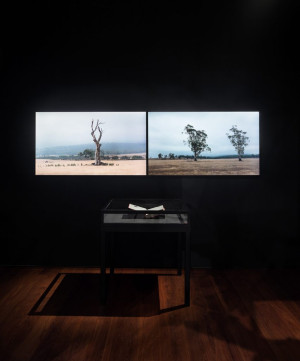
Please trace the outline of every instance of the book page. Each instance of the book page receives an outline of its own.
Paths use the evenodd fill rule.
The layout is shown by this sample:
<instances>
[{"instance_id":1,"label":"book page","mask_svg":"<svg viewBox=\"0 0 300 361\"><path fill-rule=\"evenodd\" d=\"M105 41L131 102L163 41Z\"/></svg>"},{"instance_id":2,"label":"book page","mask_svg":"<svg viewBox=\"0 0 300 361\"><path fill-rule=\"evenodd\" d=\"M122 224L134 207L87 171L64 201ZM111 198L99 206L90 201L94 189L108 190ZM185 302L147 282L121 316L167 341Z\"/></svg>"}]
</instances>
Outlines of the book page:
<instances>
[{"instance_id":1,"label":"book page","mask_svg":"<svg viewBox=\"0 0 300 361\"><path fill-rule=\"evenodd\" d=\"M165 209L163 205L158 206L151 208L148 209L146 208L131 204L130 205L129 203L128 208L136 211L148 210L153 211L164 211Z\"/></svg>"},{"instance_id":2,"label":"book page","mask_svg":"<svg viewBox=\"0 0 300 361\"><path fill-rule=\"evenodd\" d=\"M129 204L128 208L134 210L148 210L146 208L131 204Z\"/></svg>"},{"instance_id":3,"label":"book page","mask_svg":"<svg viewBox=\"0 0 300 361\"><path fill-rule=\"evenodd\" d=\"M165 211L165 209L163 205L161 205L156 207L150 208L147 210L156 211Z\"/></svg>"}]
</instances>

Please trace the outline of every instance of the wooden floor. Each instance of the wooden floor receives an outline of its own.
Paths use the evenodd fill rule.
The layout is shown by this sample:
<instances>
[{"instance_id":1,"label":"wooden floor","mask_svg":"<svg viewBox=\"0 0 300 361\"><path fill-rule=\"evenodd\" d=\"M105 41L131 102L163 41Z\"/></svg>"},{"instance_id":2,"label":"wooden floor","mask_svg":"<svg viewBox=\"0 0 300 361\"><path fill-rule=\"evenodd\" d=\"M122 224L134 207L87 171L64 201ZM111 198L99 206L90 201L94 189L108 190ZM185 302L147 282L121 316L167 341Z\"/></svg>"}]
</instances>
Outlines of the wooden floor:
<instances>
[{"instance_id":1,"label":"wooden floor","mask_svg":"<svg viewBox=\"0 0 300 361\"><path fill-rule=\"evenodd\" d=\"M193 270L191 274L191 307L183 307L183 276L178 276L174 273L166 275L167 270L137 270L119 270L110 280L107 306L101 306L99 300L99 277L97 269L70 268L39 268L1 267L0 272L0 361L88 361L92 360L127 361L214 361L300 361L300 270Z\"/></svg>"}]
</instances>

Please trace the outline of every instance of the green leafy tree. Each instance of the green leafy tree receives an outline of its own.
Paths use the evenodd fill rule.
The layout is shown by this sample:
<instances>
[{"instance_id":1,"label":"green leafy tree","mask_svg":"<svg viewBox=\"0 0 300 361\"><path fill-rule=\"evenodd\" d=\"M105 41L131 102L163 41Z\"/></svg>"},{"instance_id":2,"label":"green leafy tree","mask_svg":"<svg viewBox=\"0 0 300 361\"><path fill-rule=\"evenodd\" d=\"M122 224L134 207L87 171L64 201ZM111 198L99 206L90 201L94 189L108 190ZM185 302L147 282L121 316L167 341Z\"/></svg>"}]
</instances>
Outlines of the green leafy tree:
<instances>
[{"instance_id":1,"label":"green leafy tree","mask_svg":"<svg viewBox=\"0 0 300 361\"><path fill-rule=\"evenodd\" d=\"M158 156L159 159L162 159L162 155L163 157L162 153L159 153Z\"/></svg>"},{"instance_id":2,"label":"green leafy tree","mask_svg":"<svg viewBox=\"0 0 300 361\"><path fill-rule=\"evenodd\" d=\"M175 159L175 157L174 153L169 153L169 159Z\"/></svg>"},{"instance_id":3,"label":"green leafy tree","mask_svg":"<svg viewBox=\"0 0 300 361\"><path fill-rule=\"evenodd\" d=\"M235 124L230 130L231 134L227 133L226 134L231 143L234 147L236 150L238 155L239 161L242 161L242 155L244 155L244 151L246 146L248 145L249 137L246 136L247 132L237 129L237 127Z\"/></svg>"},{"instance_id":4,"label":"green leafy tree","mask_svg":"<svg viewBox=\"0 0 300 361\"><path fill-rule=\"evenodd\" d=\"M204 151L211 151L211 149L207 144L206 139L207 141L207 135L204 130L196 130L193 126L188 124L184 129L183 133L187 133L188 139L183 143L188 145L191 150L194 154L194 161L197 161L197 157Z\"/></svg>"},{"instance_id":5,"label":"green leafy tree","mask_svg":"<svg viewBox=\"0 0 300 361\"><path fill-rule=\"evenodd\" d=\"M79 157L82 157L88 159L94 159L95 152L93 150L89 149L85 149L84 151L79 153L79 155L78 153Z\"/></svg>"}]
</instances>

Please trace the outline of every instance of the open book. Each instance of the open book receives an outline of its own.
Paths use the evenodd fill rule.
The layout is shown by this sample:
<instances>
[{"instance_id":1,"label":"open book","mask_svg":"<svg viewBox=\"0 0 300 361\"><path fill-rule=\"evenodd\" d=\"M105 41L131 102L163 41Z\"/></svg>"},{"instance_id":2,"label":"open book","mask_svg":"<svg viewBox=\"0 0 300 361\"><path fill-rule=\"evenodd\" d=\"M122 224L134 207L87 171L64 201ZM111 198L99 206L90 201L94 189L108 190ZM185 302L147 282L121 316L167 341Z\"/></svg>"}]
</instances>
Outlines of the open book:
<instances>
[{"instance_id":1,"label":"open book","mask_svg":"<svg viewBox=\"0 0 300 361\"><path fill-rule=\"evenodd\" d=\"M146 208L131 204L129 204L128 208L132 210L139 211L146 211L144 210L153 211L165 211L165 209L163 205L158 206L151 208L148 209Z\"/></svg>"}]
</instances>

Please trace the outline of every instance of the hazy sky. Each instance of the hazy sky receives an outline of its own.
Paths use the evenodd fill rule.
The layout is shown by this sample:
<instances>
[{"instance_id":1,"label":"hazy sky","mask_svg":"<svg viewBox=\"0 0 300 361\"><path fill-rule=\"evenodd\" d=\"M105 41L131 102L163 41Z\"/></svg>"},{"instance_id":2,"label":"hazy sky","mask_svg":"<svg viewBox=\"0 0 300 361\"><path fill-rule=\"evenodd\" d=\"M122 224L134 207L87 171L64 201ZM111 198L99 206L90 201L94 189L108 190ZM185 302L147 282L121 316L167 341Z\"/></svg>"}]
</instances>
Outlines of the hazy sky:
<instances>
[{"instance_id":1,"label":"hazy sky","mask_svg":"<svg viewBox=\"0 0 300 361\"><path fill-rule=\"evenodd\" d=\"M36 147L64 146L90 143L94 142L91 135L91 122L94 118L94 125L97 119L104 123L100 126L103 130L102 143L113 142L132 142L145 143L146 139L146 112L36 112Z\"/></svg>"},{"instance_id":2,"label":"hazy sky","mask_svg":"<svg viewBox=\"0 0 300 361\"><path fill-rule=\"evenodd\" d=\"M245 154L259 154L259 112L149 112L148 117L148 134L149 146L148 144L149 157L157 157L158 153L167 154L171 153L178 154L192 154L188 146L182 142L187 139L187 135L182 133L188 123L198 130L204 130L207 134L207 145L211 148L212 152L204 152L200 155L209 155L213 156L217 155L236 154L235 150L226 135L234 124L237 128L247 132L246 136L250 138L249 144L245 149Z\"/></svg>"}]
</instances>

